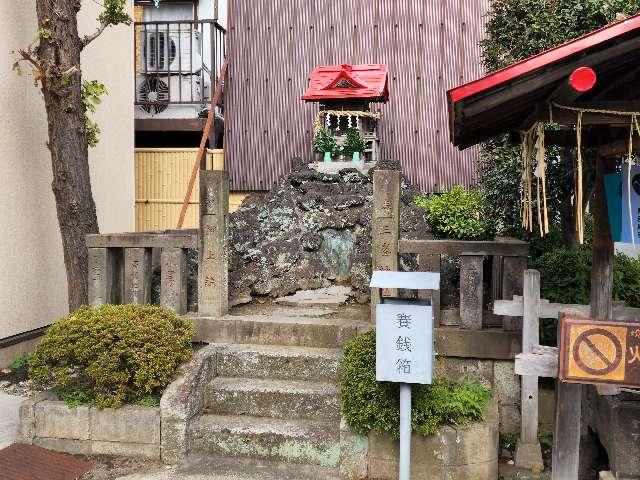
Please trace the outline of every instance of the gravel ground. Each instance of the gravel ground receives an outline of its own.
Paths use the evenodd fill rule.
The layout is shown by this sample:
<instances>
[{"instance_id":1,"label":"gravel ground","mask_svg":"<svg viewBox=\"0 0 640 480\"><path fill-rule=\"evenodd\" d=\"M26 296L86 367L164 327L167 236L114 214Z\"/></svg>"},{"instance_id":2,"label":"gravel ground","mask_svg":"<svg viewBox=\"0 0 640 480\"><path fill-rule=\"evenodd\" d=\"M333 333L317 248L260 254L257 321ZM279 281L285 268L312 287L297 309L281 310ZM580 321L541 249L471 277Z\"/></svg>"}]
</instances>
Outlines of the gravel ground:
<instances>
[{"instance_id":1,"label":"gravel ground","mask_svg":"<svg viewBox=\"0 0 640 480\"><path fill-rule=\"evenodd\" d=\"M0 383L0 391L10 395L24 397L32 397L39 391L35 388L30 380L25 380L14 383L8 380L2 380Z\"/></svg>"},{"instance_id":2,"label":"gravel ground","mask_svg":"<svg viewBox=\"0 0 640 480\"><path fill-rule=\"evenodd\" d=\"M139 473L150 473L158 471L162 471L167 468L161 464L159 460L152 460L136 458L131 458L108 456L82 456L78 455L75 457L88 461L94 462L96 466L93 470L80 477L80 480L114 480L123 476Z\"/></svg>"}]
</instances>

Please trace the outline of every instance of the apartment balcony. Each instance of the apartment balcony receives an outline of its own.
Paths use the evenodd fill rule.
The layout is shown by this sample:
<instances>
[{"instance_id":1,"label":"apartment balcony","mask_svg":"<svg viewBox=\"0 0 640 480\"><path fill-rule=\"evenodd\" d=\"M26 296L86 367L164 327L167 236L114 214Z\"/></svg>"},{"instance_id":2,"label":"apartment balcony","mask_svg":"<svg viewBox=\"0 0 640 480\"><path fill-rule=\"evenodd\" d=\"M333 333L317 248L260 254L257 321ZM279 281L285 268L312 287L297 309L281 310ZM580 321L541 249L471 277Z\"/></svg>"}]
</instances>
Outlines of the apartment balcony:
<instances>
[{"instance_id":1,"label":"apartment balcony","mask_svg":"<svg viewBox=\"0 0 640 480\"><path fill-rule=\"evenodd\" d=\"M226 31L215 20L193 20L136 22L134 31L135 79L135 108L136 130L199 130L210 108L211 99L225 55L225 41ZM222 114L222 103L217 106L216 113Z\"/></svg>"}]
</instances>

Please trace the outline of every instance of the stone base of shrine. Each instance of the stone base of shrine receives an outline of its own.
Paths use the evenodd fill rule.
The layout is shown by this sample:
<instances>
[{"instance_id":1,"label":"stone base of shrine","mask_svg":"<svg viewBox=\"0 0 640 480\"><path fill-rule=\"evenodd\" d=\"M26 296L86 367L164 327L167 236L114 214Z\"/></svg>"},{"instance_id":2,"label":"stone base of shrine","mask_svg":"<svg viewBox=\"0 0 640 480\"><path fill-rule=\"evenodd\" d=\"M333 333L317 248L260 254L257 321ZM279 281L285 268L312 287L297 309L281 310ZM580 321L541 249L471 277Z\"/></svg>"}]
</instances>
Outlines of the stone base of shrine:
<instances>
[{"instance_id":1,"label":"stone base of shrine","mask_svg":"<svg viewBox=\"0 0 640 480\"><path fill-rule=\"evenodd\" d=\"M598 435L600 441L606 450L609 458L610 470L615 474L615 478L627 480L640 479L640 399L637 395L633 397L624 393L617 396L598 396L594 388L590 388L586 395L588 399L590 426Z\"/></svg>"}]
</instances>

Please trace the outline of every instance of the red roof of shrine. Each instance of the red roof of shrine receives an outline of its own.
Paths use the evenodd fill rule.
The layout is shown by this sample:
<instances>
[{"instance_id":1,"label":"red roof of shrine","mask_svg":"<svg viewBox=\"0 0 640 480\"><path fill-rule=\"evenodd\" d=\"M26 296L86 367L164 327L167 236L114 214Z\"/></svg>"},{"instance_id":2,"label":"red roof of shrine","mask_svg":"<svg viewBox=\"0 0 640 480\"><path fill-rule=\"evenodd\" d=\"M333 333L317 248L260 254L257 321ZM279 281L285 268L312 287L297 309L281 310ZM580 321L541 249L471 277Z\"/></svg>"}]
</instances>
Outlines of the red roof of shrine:
<instances>
[{"instance_id":1,"label":"red roof of shrine","mask_svg":"<svg viewBox=\"0 0 640 480\"><path fill-rule=\"evenodd\" d=\"M301 98L302 100L313 101L348 99L367 99L373 101L388 101L389 95L387 69L386 65L378 64L348 65L344 64L337 66L320 66L313 69L307 90Z\"/></svg>"},{"instance_id":2,"label":"red roof of shrine","mask_svg":"<svg viewBox=\"0 0 640 480\"><path fill-rule=\"evenodd\" d=\"M587 94L587 100L601 93L637 66L640 55L640 13L619 22L608 25L583 36L492 73L482 78L454 88L447 92L449 108L451 139L454 145L465 148L510 130L519 129L539 104L544 103L559 85L567 80L576 68L588 66L596 72L598 79L596 87Z\"/></svg>"}]
</instances>

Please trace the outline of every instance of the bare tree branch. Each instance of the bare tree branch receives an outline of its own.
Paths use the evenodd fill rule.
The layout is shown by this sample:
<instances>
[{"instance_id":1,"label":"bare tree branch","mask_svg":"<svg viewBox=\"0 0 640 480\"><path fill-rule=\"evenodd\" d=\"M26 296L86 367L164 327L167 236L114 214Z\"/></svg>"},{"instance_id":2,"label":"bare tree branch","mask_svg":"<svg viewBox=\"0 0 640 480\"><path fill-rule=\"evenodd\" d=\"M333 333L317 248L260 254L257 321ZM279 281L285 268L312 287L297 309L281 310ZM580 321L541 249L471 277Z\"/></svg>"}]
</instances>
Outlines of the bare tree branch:
<instances>
[{"instance_id":1,"label":"bare tree branch","mask_svg":"<svg viewBox=\"0 0 640 480\"><path fill-rule=\"evenodd\" d=\"M99 27L97 29L93 34L84 36L81 42L82 43L82 47L83 49L102 34L107 27L108 25L104 23L100 23Z\"/></svg>"}]
</instances>

